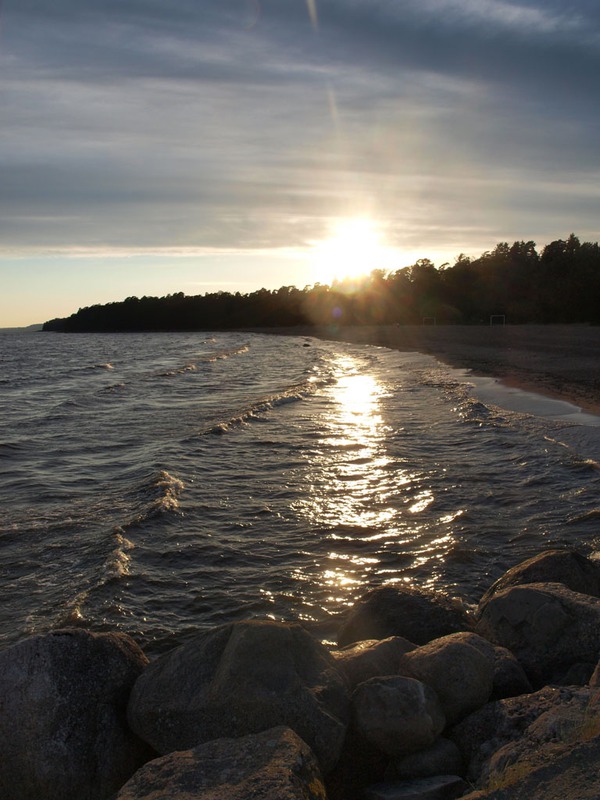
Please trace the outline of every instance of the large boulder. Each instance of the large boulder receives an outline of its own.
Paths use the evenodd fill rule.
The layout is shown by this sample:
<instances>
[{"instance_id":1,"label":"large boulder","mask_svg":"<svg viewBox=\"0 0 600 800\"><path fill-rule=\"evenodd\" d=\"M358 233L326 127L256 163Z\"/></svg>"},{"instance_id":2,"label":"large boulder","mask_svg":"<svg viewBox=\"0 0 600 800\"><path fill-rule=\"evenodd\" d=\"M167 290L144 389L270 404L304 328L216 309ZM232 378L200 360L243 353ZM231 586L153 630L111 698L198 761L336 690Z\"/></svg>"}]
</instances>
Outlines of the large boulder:
<instances>
[{"instance_id":1,"label":"large boulder","mask_svg":"<svg viewBox=\"0 0 600 800\"><path fill-rule=\"evenodd\" d=\"M530 756L498 780L493 787L475 791L461 796L461 800L531 800L537 798L549 800L597 800L600 796L598 785L598 765L600 761L600 738L575 744L567 743L558 743L545 745L534 755Z\"/></svg>"},{"instance_id":2,"label":"large boulder","mask_svg":"<svg viewBox=\"0 0 600 800\"><path fill-rule=\"evenodd\" d=\"M359 685L352 697L352 719L354 728L358 734L381 751L391 756L402 755L426 748L433 744L445 726L446 720L435 691L417 680L400 676L389 676L378 678L373 678Z\"/></svg>"},{"instance_id":3,"label":"large boulder","mask_svg":"<svg viewBox=\"0 0 600 800\"><path fill-rule=\"evenodd\" d=\"M345 735L349 704L347 683L327 649L299 625L264 621L247 621L224 625L199 635L153 662L135 684L130 701L128 714L131 728L161 754L191 748L213 739L242 736L282 725L292 728L314 751L324 771L330 770L338 758Z\"/></svg>"},{"instance_id":4,"label":"large boulder","mask_svg":"<svg viewBox=\"0 0 600 800\"><path fill-rule=\"evenodd\" d=\"M481 599L481 605L485 605L493 595L511 586L534 583L561 583L574 592L600 597L600 561L588 558L575 550L548 550L512 567L487 590Z\"/></svg>"},{"instance_id":5,"label":"large boulder","mask_svg":"<svg viewBox=\"0 0 600 800\"><path fill-rule=\"evenodd\" d=\"M126 708L131 687L146 666L147 660L140 648L126 635L117 633L95 634L82 630L63 630L26 639L0 653L0 797L16 800L39 800L43 798L59 798L63 800L102 800L109 797L146 761L154 755L127 727Z\"/></svg>"},{"instance_id":6,"label":"large boulder","mask_svg":"<svg viewBox=\"0 0 600 800\"><path fill-rule=\"evenodd\" d=\"M598 718L600 709L591 689L578 687L555 687L547 686L537 692L489 703L457 724L451 731L451 738L458 747L468 767L467 778L475 783L489 782L493 775L512 765L539 744L556 740L571 741L589 738L598 733Z\"/></svg>"},{"instance_id":7,"label":"large boulder","mask_svg":"<svg viewBox=\"0 0 600 800\"><path fill-rule=\"evenodd\" d=\"M341 649L331 651L338 665L346 676L352 688L373 677L377 677L398 674L400 664L403 655L411 650L415 649L416 645L401 637L395 636L380 640L369 640L353 644Z\"/></svg>"},{"instance_id":8,"label":"large boulder","mask_svg":"<svg viewBox=\"0 0 600 800\"><path fill-rule=\"evenodd\" d=\"M573 797L590 800L598 799L598 761L600 757L600 706L592 690L573 687L546 687L538 693L495 703L459 724L453 734L475 753L470 765L470 774L479 786L479 790L466 796L471 800L487 798L498 800L528 800L533 797L543 796L545 800L562 800Z\"/></svg>"},{"instance_id":9,"label":"large boulder","mask_svg":"<svg viewBox=\"0 0 600 800\"><path fill-rule=\"evenodd\" d=\"M489 653L485 651L485 643L478 643L475 647L471 642L480 638L469 634L459 633L442 637L405 654L400 669L401 673L417 679L434 689L439 699L448 723L451 724L488 702L492 691L494 674L494 653L491 647Z\"/></svg>"},{"instance_id":10,"label":"large boulder","mask_svg":"<svg viewBox=\"0 0 600 800\"><path fill-rule=\"evenodd\" d=\"M352 607L341 627L338 637L338 645L342 647L360 641L371 639L383 639L393 636L401 636L418 646L450 633L472 629L472 622L462 602L439 592L407 587L389 586L385 585L369 591Z\"/></svg>"},{"instance_id":11,"label":"large boulder","mask_svg":"<svg viewBox=\"0 0 600 800\"><path fill-rule=\"evenodd\" d=\"M208 742L191 750L175 752L149 762L132 777L113 800L149 800L153 798L175 798L181 800L246 800L257 798L264 800L326 800L326 793L315 756L304 742L290 728L279 727L262 732L235 739L221 739Z\"/></svg>"},{"instance_id":12,"label":"large boulder","mask_svg":"<svg viewBox=\"0 0 600 800\"><path fill-rule=\"evenodd\" d=\"M478 633L496 644L508 648L519 660L533 684L537 686L559 679L573 664L587 664L592 671L597 662L600 649L600 599L571 591L560 583L540 583L513 586L498 592L479 608Z\"/></svg>"},{"instance_id":13,"label":"large boulder","mask_svg":"<svg viewBox=\"0 0 600 800\"><path fill-rule=\"evenodd\" d=\"M475 633L469 632L462 632L451 635L451 641L466 643L478 649L493 665L493 684L490 699L500 699L534 691L527 677L525 671L512 652L505 648L494 644ZM450 637L446 637L444 641L450 641Z\"/></svg>"}]
</instances>

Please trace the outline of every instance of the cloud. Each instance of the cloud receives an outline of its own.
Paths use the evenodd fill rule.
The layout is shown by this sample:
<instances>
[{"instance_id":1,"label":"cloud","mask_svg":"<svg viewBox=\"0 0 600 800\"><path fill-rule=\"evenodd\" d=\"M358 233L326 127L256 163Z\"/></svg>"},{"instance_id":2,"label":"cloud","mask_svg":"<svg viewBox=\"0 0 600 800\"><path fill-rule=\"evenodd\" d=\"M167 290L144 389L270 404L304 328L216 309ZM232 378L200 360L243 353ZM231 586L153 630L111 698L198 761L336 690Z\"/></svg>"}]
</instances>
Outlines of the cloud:
<instances>
[{"instance_id":1,"label":"cloud","mask_svg":"<svg viewBox=\"0 0 600 800\"><path fill-rule=\"evenodd\" d=\"M454 246L461 236L478 243L488 236L535 236L566 223L556 234L598 231L591 187L599 172L597 85L600 62L600 10L592 2L496 2L489 0L285 0L98 0L24 0L4 7L0 37L0 89L3 95L3 145L0 155L0 246L11 252L75 247L150 248L300 248L324 235L332 217L368 213L382 220L392 241Z\"/></svg>"}]
</instances>

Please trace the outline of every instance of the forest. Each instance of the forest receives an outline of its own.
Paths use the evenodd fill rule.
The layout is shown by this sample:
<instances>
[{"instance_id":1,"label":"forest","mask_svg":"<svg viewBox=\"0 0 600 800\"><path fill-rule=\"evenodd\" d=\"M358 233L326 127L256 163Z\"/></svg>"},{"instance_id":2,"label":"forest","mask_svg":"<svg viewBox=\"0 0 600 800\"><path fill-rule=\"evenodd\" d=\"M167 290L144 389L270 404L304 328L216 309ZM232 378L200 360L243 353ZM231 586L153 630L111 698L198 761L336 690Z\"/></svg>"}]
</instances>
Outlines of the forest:
<instances>
[{"instance_id":1,"label":"forest","mask_svg":"<svg viewBox=\"0 0 600 800\"><path fill-rule=\"evenodd\" d=\"M82 308L67 318L56 318L45 323L42 330L65 332L115 332L138 331L215 330L313 325L434 324L487 324L496 315L508 324L541 323L577 323L600 324L600 251L598 243L582 242L573 233L565 240L553 241L538 252L534 241L503 242L474 260L461 253L452 265L447 263L437 267L427 258L418 259L414 265L390 272L374 268L365 278L336 282L330 286L318 284L300 289L287 285L275 290L261 289L248 294L219 292L188 296L181 292L161 297L129 297L122 301Z\"/></svg>"}]
</instances>

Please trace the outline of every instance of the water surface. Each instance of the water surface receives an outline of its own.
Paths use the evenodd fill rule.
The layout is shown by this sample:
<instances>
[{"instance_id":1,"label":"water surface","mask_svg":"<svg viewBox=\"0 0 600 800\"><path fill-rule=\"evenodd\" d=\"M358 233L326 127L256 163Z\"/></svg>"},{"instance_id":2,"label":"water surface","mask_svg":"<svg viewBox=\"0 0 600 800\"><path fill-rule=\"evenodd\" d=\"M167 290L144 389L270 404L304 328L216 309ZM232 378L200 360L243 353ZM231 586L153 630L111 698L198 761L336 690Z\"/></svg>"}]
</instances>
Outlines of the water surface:
<instances>
[{"instance_id":1,"label":"water surface","mask_svg":"<svg viewBox=\"0 0 600 800\"><path fill-rule=\"evenodd\" d=\"M429 356L313 339L236 333L210 335L197 333L80 335L0 333L2 360L0 434L0 639L4 644L66 624L129 632L152 654L174 645L193 632L221 622L252 617L324 621L340 613L368 588L391 581L439 588L474 603L489 584L511 565L550 546L572 546L590 554L598 548L600 432L598 418L511 391L512 406L497 384L442 365Z\"/></svg>"}]
</instances>

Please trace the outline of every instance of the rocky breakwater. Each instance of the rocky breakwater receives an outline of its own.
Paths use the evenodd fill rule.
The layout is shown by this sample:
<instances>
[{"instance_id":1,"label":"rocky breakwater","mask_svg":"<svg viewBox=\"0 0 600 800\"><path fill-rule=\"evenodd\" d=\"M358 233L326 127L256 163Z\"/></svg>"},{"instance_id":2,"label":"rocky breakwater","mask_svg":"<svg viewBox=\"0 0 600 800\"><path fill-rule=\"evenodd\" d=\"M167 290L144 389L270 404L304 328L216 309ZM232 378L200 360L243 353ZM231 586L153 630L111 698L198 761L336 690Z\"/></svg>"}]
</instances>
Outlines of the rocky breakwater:
<instances>
[{"instance_id":1,"label":"rocky breakwater","mask_svg":"<svg viewBox=\"0 0 600 800\"><path fill-rule=\"evenodd\" d=\"M600 797L600 564L576 552L551 550L513 568L489 589L474 612L457 600L422 590L384 586L367 593L341 622L337 647L326 647L301 625L258 620L228 624L202 633L150 663L129 636L72 630L32 637L0 652L0 796L12 800L222 800L445 800L462 796L465 800L583 800Z\"/></svg>"}]
</instances>

